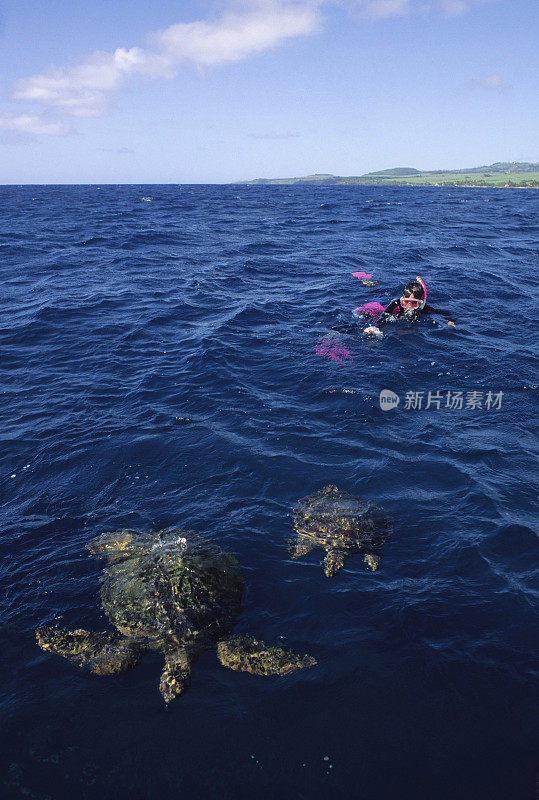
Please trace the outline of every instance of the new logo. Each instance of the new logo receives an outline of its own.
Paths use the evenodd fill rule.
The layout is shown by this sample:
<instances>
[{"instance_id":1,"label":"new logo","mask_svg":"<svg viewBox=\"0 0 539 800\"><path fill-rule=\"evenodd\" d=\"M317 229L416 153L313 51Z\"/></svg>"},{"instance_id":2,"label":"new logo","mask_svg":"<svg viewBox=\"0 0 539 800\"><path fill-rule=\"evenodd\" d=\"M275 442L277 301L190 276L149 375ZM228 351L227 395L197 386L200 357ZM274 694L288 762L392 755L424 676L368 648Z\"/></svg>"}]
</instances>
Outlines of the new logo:
<instances>
[{"instance_id":1,"label":"new logo","mask_svg":"<svg viewBox=\"0 0 539 800\"><path fill-rule=\"evenodd\" d=\"M388 411L393 409L397 407L400 401L400 397L395 393L388 389L383 389L380 393L379 399L380 407L383 411Z\"/></svg>"}]
</instances>

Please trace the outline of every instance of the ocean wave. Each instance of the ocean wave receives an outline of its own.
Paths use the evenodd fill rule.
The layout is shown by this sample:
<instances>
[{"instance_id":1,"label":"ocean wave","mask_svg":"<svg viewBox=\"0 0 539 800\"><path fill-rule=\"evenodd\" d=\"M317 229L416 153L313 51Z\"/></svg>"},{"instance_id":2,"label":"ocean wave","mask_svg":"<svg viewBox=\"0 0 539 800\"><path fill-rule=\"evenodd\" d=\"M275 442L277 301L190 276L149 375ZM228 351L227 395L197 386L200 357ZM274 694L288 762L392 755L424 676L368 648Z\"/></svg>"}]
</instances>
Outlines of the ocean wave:
<instances>
[{"instance_id":1,"label":"ocean wave","mask_svg":"<svg viewBox=\"0 0 539 800\"><path fill-rule=\"evenodd\" d=\"M4 232L0 242L4 267L0 333L2 420L0 440L0 535L4 661L14 679L2 689L0 708L11 726L5 754L26 794L49 791L35 779L51 766L31 755L25 738L40 730L63 765L54 780L66 796L96 797L124 791L123 777L142 758L140 792L151 798L150 775L165 797L177 786L194 796L216 796L206 763L218 773L248 769L255 718L273 744L283 736L283 764L293 750L300 765L333 736L336 766L347 761L380 775L426 748L449 775L463 756L454 738L467 742L469 725L485 748L476 758L482 772L468 793L497 800L510 796L502 782L485 790L483 777L511 758L524 775L530 714L525 684L534 675L537 541L534 526L536 360L533 345L536 278L532 236L535 230L533 194L493 190L333 187L0 187ZM36 649L32 630L41 624L107 629L98 594L102 564L91 558L85 545L96 534L127 527L145 530L173 525L194 529L239 555L248 587L238 629L315 654L317 671L269 682L223 671L208 652L201 656L193 683L176 716L156 710L157 655L121 678L97 679ZM321 548L292 561L289 551L296 501L330 483L382 506L394 519L394 533L374 574L353 554L333 580L323 576ZM455 316L456 330L429 321L388 325L380 342L333 330L365 301L390 301L418 271L429 286L429 303ZM265 793L314 794L274 759ZM76 781L69 748L84 745L96 768L83 791ZM382 412L378 395L385 388L400 395L398 408ZM359 268L373 274L374 287L365 286L350 275ZM488 392L502 392L501 408L486 407ZM332 792L346 797L347 780L337 777ZM462 391L463 408L449 406L446 397ZM432 778L433 797L453 798ZM422 408L407 407L407 396L422 394ZM425 408L429 394L441 397L440 407ZM231 731L225 759L221 730ZM159 757L159 776L149 764Z\"/></svg>"}]
</instances>

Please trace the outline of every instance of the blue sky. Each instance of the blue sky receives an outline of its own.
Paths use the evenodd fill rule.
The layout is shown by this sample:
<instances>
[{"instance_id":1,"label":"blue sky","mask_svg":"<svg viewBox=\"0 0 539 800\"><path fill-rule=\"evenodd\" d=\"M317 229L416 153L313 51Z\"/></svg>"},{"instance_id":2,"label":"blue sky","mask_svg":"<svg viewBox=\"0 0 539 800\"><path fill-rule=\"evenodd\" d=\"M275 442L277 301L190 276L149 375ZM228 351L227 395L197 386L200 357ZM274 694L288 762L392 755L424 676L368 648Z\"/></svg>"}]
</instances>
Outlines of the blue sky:
<instances>
[{"instance_id":1,"label":"blue sky","mask_svg":"<svg viewBox=\"0 0 539 800\"><path fill-rule=\"evenodd\" d=\"M257 177L275 177L327 172L347 176L401 165L427 169L473 166L500 161L537 160L538 124L537 3L533 0L217 0L210 2L161 0L157 5L141 0L47 0L4 0L0 8L0 183L226 182Z\"/></svg>"}]
</instances>

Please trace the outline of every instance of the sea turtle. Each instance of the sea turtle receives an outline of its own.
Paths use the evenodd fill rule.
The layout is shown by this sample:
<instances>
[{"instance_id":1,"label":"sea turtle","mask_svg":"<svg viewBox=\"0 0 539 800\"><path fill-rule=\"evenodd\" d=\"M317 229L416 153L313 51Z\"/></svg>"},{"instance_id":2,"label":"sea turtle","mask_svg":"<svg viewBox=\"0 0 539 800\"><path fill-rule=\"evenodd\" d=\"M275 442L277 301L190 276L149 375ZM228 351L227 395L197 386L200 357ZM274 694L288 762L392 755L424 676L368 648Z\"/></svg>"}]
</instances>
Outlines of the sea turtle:
<instances>
[{"instance_id":1,"label":"sea turtle","mask_svg":"<svg viewBox=\"0 0 539 800\"><path fill-rule=\"evenodd\" d=\"M102 605L116 632L95 632L45 627L36 630L37 642L42 649L56 653L99 675L116 674L134 665L147 650L163 651L165 662L159 688L167 704L188 687L190 674L197 653L204 644L216 642L218 658L224 666L261 675L283 675L315 665L316 661L308 656L300 656L277 647L269 647L255 639L229 635L233 622L240 611L244 588L244 582L235 558L204 537L174 527L156 532L143 533L127 530L101 535L88 544L91 554L107 557L101 588Z\"/></svg>"},{"instance_id":2,"label":"sea turtle","mask_svg":"<svg viewBox=\"0 0 539 800\"><path fill-rule=\"evenodd\" d=\"M294 527L297 534L292 546L292 558L297 558L317 547L323 547L327 552L324 563L325 576L333 576L343 565L346 558L354 552L364 552L364 560L373 571L377 569L381 558L380 553L382 546L392 534L392 520L384 510L363 499L339 490L337 486L327 485L316 493L301 499L293 509Z\"/></svg>"}]
</instances>

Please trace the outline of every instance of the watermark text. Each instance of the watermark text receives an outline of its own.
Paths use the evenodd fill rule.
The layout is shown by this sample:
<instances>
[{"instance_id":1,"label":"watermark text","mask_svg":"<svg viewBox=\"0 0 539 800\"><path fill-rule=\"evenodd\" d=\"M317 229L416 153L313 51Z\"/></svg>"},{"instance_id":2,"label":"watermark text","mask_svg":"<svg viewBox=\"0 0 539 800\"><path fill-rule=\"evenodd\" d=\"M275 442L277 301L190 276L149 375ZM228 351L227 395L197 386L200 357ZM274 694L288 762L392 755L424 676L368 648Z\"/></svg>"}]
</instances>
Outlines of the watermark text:
<instances>
[{"instance_id":1,"label":"watermark text","mask_svg":"<svg viewBox=\"0 0 539 800\"><path fill-rule=\"evenodd\" d=\"M504 393L500 391L492 391L438 390L432 391L407 391L404 396L402 406L403 410L439 410L443 408L454 410L472 410L491 411L500 410ZM380 408L384 411L388 411L397 407L401 401L401 397L390 389L382 389L379 398Z\"/></svg>"}]
</instances>

